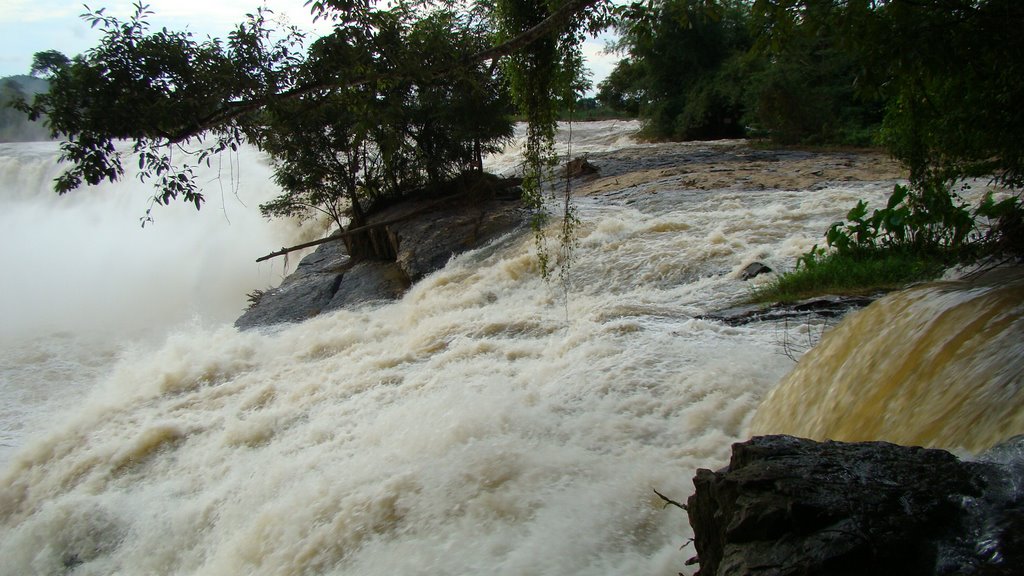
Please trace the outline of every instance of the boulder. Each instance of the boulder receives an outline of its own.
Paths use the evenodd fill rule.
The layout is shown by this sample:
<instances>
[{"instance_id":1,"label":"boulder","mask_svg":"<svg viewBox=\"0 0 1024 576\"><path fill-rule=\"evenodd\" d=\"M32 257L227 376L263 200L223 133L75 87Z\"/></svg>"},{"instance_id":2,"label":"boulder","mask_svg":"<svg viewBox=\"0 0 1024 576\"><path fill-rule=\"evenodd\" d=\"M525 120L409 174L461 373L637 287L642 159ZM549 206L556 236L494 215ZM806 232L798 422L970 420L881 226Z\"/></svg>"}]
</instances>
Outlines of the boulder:
<instances>
[{"instance_id":1,"label":"boulder","mask_svg":"<svg viewBox=\"0 0 1024 576\"><path fill-rule=\"evenodd\" d=\"M384 261L364 261L354 265L345 272L333 297L323 311L350 308L376 301L397 299L411 286L406 275L396 263Z\"/></svg>"},{"instance_id":2,"label":"boulder","mask_svg":"<svg viewBox=\"0 0 1024 576\"><path fill-rule=\"evenodd\" d=\"M403 202L374 214L368 221L373 227L368 241L375 245L375 253L386 255L394 260L349 259L344 242L334 241L323 244L302 260L293 273L286 278L279 287L266 291L235 323L236 328L245 329L287 322L300 322L327 311L358 306L369 302L399 298L415 281L445 266L451 257L461 252L479 247L509 232L522 228L527 218L516 193L495 194L488 198L475 198L469 202L463 197L441 202L430 199Z\"/></svg>"},{"instance_id":3,"label":"boulder","mask_svg":"<svg viewBox=\"0 0 1024 576\"><path fill-rule=\"evenodd\" d=\"M565 166L565 172L567 177L574 178L591 175L598 173L600 168L590 163L586 157L579 157L567 162Z\"/></svg>"},{"instance_id":4,"label":"boulder","mask_svg":"<svg viewBox=\"0 0 1024 576\"><path fill-rule=\"evenodd\" d=\"M740 275L741 280L747 281L759 275L769 273L773 271L770 267L759 262L753 262L745 267L741 272Z\"/></svg>"},{"instance_id":5,"label":"boulder","mask_svg":"<svg viewBox=\"0 0 1024 576\"><path fill-rule=\"evenodd\" d=\"M698 318L718 321L733 326L743 325L755 322L765 322L791 320L808 320L812 318L839 318L850 312L864 307L885 294L877 293L869 296L841 296L829 295L788 303L777 303L769 305L749 304L727 308L699 316Z\"/></svg>"},{"instance_id":6,"label":"boulder","mask_svg":"<svg viewBox=\"0 0 1024 576\"><path fill-rule=\"evenodd\" d=\"M1023 527L1019 461L1013 467L993 461L965 462L942 450L900 446L883 442L818 442L787 436L766 436L735 444L729 466L721 471L699 470L694 480L695 491L687 503L701 575L825 576L881 574L918 575L987 574L1019 574L1024 564L1020 535Z\"/></svg>"},{"instance_id":7,"label":"boulder","mask_svg":"<svg viewBox=\"0 0 1024 576\"><path fill-rule=\"evenodd\" d=\"M316 315L327 309L338 289L345 271L352 264L341 242L330 242L320 246L312 253L302 259L294 272L287 276L278 287L266 291L234 322L235 326L240 329L245 329L287 322L300 322Z\"/></svg>"},{"instance_id":8,"label":"boulder","mask_svg":"<svg viewBox=\"0 0 1024 576\"><path fill-rule=\"evenodd\" d=\"M414 218L398 222L386 227L395 247L396 262L411 282L417 281L427 274L444 267L453 255L481 246L485 243L520 227L525 221L525 213L521 210L518 200L505 200L495 199L479 204L448 204Z\"/></svg>"}]
</instances>

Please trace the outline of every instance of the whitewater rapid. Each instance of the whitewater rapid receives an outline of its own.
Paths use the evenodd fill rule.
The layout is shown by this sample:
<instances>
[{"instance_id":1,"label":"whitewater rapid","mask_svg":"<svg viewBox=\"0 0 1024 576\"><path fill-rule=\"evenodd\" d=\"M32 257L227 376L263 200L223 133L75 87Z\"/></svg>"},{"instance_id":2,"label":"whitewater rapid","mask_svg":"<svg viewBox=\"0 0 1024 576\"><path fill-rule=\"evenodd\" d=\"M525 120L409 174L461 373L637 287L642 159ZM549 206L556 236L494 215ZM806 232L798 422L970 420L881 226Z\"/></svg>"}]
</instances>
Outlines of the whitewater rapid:
<instances>
[{"instance_id":1,"label":"whitewater rapid","mask_svg":"<svg viewBox=\"0 0 1024 576\"><path fill-rule=\"evenodd\" d=\"M245 306L245 293L278 284L286 271L280 262L255 267L252 262L269 247L288 245L315 232L312 227L263 220L255 207L278 193L265 158L250 148L224 158L198 173L208 200L202 212L183 204L153 208L154 222L143 228L140 220L151 205L152 188L137 181L130 168L122 183L80 189L61 197L52 192L53 179L60 173L57 142L32 143L0 144L0 300L0 448L0 465L23 443L29 428L37 429L64 406L73 406L90 390L95 380L108 372L124 350L160 345L169 331L196 325L219 325L233 320Z\"/></svg>"},{"instance_id":2,"label":"whitewater rapid","mask_svg":"<svg viewBox=\"0 0 1024 576\"><path fill-rule=\"evenodd\" d=\"M566 285L540 279L532 237L515 235L457 257L394 303L328 314L297 325L240 333L227 324L248 287L232 285L237 299L214 319L191 321L194 303L157 295L146 301L173 314L152 345L124 345L121 336L90 339L88 322L64 331L83 346L47 394L70 394L74 401L31 406L0 478L0 574L504 574L678 574L692 551L684 547L690 531L683 511L664 507L654 491L685 501L695 468L722 466L733 441L742 440L757 404L795 364L784 351L782 330L808 331L814 326L753 325L733 327L700 316L743 300L763 278L742 282L738 272L755 259L784 270L859 198L882 203L893 182L826 182L812 190L688 187L682 178L668 178L581 200L578 254ZM158 260L162 284L193 273L199 299L213 265L188 268L211 248L203 232L190 244L190 223L152 244L112 239L112 245L141 245L140 261ZM81 242L77 251L94 264L75 269L70 282L89 291L76 301L87 317L93 302L118 319L118 298L106 309L107 274L122 278L136 268L119 255L106 265ZM5 369L29 378L47 351L14 335L18 345L5 347ZM623 145L622 127L594 124L605 151ZM283 244L271 235L245 234L242 243L258 254ZM42 214L62 201L37 192L15 191ZM30 268L7 282L27 294L39 290ZM161 243L188 256L169 259L149 252ZM93 210L86 197L68 211ZM43 223L35 219L20 224L19 234ZM91 368L89 350L101 357Z\"/></svg>"}]
</instances>

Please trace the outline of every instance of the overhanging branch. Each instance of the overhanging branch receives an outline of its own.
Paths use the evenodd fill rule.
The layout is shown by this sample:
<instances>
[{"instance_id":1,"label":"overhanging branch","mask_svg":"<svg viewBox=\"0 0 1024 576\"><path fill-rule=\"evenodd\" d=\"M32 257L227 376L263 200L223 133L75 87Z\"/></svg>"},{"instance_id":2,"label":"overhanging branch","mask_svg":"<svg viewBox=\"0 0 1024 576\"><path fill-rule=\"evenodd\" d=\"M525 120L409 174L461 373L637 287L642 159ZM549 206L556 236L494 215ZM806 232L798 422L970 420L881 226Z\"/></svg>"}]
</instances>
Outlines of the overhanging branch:
<instances>
[{"instance_id":1,"label":"overhanging branch","mask_svg":"<svg viewBox=\"0 0 1024 576\"><path fill-rule=\"evenodd\" d=\"M169 136L169 143L178 143L199 135L207 130L255 111L271 103L297 98L320 91L354 87L377 81L399 78L405 74L396 71L384 74L373 74L347 79L335 79L308 84L253 100L230 102L222 108L199 120L189 128ZM479 52L455 64L432 71L431 76L440 76L460 68L471 66L480 62L499 59L520 50L568 22L573 15L592 6L603 0L568 0L565 4L535 26L500 44Z\"/></svg>"}]
</instances>

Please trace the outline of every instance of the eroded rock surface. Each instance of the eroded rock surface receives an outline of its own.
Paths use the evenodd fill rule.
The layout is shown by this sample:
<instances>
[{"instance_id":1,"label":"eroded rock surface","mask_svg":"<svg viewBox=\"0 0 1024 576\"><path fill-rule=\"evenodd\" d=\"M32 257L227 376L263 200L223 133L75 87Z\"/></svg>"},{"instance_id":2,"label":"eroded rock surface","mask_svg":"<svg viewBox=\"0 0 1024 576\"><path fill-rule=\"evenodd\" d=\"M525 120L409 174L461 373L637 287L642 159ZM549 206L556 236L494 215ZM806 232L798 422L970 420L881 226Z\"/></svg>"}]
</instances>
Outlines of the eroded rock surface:
<instances>
[{"instance_id":1,"label":"eroded rock surface","mask_svg":"<svg viewBox=\"0 0 1024 576\"><path fill-rule=\"evenodd\" d=\"M319 246L317 250L302 259L294 272L286 277L278 287L264 292L257 302L235 321L235 326L244 329L287 322L300 322L316 315L327 309L337 291L346 270L352 265L342 242L331 242Z\"/></svg>"},{"instance_id":2,"label":"eroded rock surface","mask_svg":"<svg viewBox=\"0 0 1024 576\"><path fill-rule=\"evenodd\" d=\"M1020 533L1023 526L1019 458L1013 466L993 461L965 462L945 451L877 442L850 443L813 441L787 436L765 436L734 444L730 465L721 471L699 470L694 480L696 491L687 504L702 576L750 575L781 576L896 574L902 575L1019 574L1024 567ZM1020 440L1011 445L1020 458Z\"/></svg>"},{"instance_id":3,"label":"eroded rock surface","mask_svg":"<svg viewBox=\"0 0 1024 576\"><path fill-rule=\"evenodd\" d=\"M379 252L392 254L394 260L370 260L352 261L342 241L324 243L302 260L294 272L287 277L279 287L269 290L234 323L236 327L243 329L289 322L300 322L328 311L398 298L417 280L445 265L452 256L477 247L521 227L526 218L515 193L506 196L468 202L463 198L440 203L429 199L403 203L375 214L369 220L370 224L381 224L372 234L371 241L382 245Z\"/></svg>"}]
</instances>

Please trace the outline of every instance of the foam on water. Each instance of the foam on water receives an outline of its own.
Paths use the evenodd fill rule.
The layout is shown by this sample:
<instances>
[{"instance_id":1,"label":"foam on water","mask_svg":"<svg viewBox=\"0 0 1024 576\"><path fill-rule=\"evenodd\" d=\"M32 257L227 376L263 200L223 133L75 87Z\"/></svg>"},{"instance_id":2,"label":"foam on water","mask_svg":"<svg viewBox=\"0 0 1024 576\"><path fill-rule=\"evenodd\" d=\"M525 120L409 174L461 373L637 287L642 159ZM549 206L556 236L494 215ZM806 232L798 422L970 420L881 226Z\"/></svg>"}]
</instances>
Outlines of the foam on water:
<instances>
[{"instance_id":1,"label":"foam on water","mask_svg":"<svg viewBox=\"0 0 1024 576\"><path fill-rule=\"evenodd\" d=\"M198 174L206 187L208 204L199 214L192 206L178 205L154 209L155 222L142 228L139 223L148 206L153 189L137 181L130 171L121 184L84 188L59 198L52 190L52 182L62 169L56 162L59 152L56 142L0 144L0 297L0 463L5 462L33 420L49 419L57 408L73 405L90 387L97 376L106 373L123 347L160 343L169 327L197 323L219 324L233 319L244 308L246 292L278 283L285 272L280 264L253 266L254 259L271 248L292 243L311 231L286 222L265 222L255 206L276 194L267 164L255 150L246 149Z\"/></svg>"},{"instance_id":2,"label":"foam on water","mask_svg":"<svg viewBox=\"0 0 1024 576\"><path fill-rule=\"evenodd\" d=\"M612 120L605 121L578 123L559 123L556 133L556 141L560 143L557 153L563 156L570 155L574 157L584 156L589 153L610 151L637 144L634 139L641 126L640 122L635 120ZM507 176L512 175L522 170L522 151L526 138L526 125L521 123L515 126L512 140L502 152L487 156L484 160L485 169L490 172Z\"/></svg>"},{"instance_id":3,"label":"foam on water","mask_svg":"<svg viewBox=\"0 0 1024 576\"><path fill-rule=\"evenodd\" d=\"M115 366L94 370L92 389L68 411L45 408L47 432L35 430L0 475L0 574L299 574L678 574L691 551L679 549L690 532L683 512L663 506L653 489L681 501L690 493L695 468L721 465L764 395L794 364L783 354L775 326L731 327L697 317L749 295L751 288L736 276L754 258L783 269L858 197L880 202L892 185L834 186L812 191L686 190L666 184L628 205L581 199L582 229L567 291L539 277L531 238L512 236L456 258L392 304L325 315L298 325L243 333L216 323L177 324L156 345L117 349Z\"/></svg>"}]
</instances>

